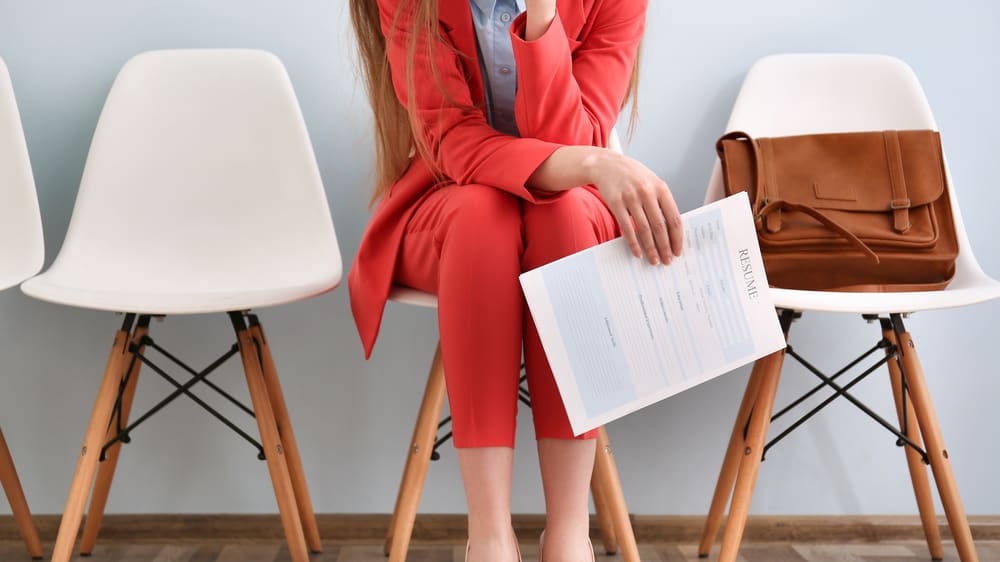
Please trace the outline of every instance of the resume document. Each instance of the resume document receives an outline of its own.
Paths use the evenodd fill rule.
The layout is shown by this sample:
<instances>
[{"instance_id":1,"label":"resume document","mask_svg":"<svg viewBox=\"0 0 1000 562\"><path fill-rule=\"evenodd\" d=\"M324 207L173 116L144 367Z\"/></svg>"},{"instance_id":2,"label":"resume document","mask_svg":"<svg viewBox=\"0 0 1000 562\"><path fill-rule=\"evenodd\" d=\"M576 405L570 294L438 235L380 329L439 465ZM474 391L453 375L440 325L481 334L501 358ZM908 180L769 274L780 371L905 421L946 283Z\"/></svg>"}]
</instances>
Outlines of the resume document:
<instances>
[{"instance_id":1,"label":"resume document","mask_svg":"<svg viewBox=\"0 0 1000 562\"><path fill-rule=\"evenodd\" d=\"M684 249L669 265L654 265L633 256L623 238L612 240L520 275L520 281L575 433L584 432L721 375L784 347L785 343L769 292L747 195L740 193L684 214Z\"/></svg>"}]
</instances>

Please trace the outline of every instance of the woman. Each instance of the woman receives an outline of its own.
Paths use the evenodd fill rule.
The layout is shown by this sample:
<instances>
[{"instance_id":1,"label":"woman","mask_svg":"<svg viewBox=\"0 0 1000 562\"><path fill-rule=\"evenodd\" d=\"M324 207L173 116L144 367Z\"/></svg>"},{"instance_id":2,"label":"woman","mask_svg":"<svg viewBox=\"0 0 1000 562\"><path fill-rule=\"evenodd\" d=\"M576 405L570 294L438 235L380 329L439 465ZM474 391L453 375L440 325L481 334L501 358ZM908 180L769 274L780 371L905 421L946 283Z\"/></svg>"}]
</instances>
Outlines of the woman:
<instances>
[{"instance_id":1,"label":"woman","mask_svg":"<svg viewBox=\"0 0 1000 562\"><path fill-rule=\"evenodd\" d=\"M353 313L369 357L392 283L438 294L441 345L454 434L469 509L469 559L478 562L519 560L509 514L519 367L523 343L547 512L543 557L548 562L590 560L588 493L595 450L593 432L574 437L518 283L519 273L623 234L636 257L644 254L651 264L668 264L683 246L679 214L667 185L639 162L603 148L628 91L645 22L646 0L351 0L351 10L375 121L378 160L377 205L349 277Z\"/></svg>"}]
</instances>

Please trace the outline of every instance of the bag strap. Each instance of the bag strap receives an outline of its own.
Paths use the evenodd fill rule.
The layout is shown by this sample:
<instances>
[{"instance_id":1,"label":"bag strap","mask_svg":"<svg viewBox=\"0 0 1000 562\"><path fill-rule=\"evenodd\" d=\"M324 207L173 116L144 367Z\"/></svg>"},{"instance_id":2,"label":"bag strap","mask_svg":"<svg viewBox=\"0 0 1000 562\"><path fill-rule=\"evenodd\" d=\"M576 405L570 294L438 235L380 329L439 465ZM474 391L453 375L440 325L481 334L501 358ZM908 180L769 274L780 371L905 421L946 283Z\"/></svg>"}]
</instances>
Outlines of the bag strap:
<instances>
[{"instance_id":1,"label":"bag strap","mask_svg":"<svg viewBox=\"0 0 1000 562\"><path fill-rule=\"evenodd\" d=\"M723 141L730 140L739 140L746 141L749 147L755 176L754 197L752 207L757 219L767 214L760 211L773 200L777 200L776 193L769 193L775 189L773 178L768 178L772 181L767 181L764 159L761 156L761 146L759 142L744 131L733 131L722 136L718 141L716 147L718 155L722 160ZM777 208L770 212L765 224L769 231L773 233L778 232L781 228L781 209ZM770 152L770 144L767 148Z\"/></svg>"},{"instance_id":2,"label":"bag strap","mask_svg":"<svg viewBox=\"0 0 1000 562\"><path fill-rule=\"evenodd\" d=\"M764 194L765 202L779 200L777 177L774 174L774 166L768 166L767 162L775 162L773 143L771 138L753 139L753 144L756 150L754 156L761 162L759 167L765 175L760 179ZM765 227L772 233L778 233L782 227L782 220L781 207L769 213L761 212L765 219Z\"/></svg>"},{"instance_id":3,"label":"bag strap","mask_svg":"<svg viewBox=\"0 0 1000 562\"><path fill-rule=\"evenodd\" d=\"M892 193L892 199L889 204L893 214L893 228L897 233L905 233L911 227L909 215L910 201L908 196L898 131L888 130L883 133L887 163Z\"/></svg>"},{"instance_id":4,"label":"bag strap","mask_svg":"<svg viewBox=\"0 0 1000 562\"><path fill-rule=\"evenodd\" d=\"M775 210L784 209L790 211L795 211L805 213L839 234L868 257L872 259L876 264L880 262L878 255L865 243L853 233L832 218L810 206L801 204L793 203L783 200L779 200L768 203L760 211L759 215L764 215Z\"/></svg>"}]
</instances>

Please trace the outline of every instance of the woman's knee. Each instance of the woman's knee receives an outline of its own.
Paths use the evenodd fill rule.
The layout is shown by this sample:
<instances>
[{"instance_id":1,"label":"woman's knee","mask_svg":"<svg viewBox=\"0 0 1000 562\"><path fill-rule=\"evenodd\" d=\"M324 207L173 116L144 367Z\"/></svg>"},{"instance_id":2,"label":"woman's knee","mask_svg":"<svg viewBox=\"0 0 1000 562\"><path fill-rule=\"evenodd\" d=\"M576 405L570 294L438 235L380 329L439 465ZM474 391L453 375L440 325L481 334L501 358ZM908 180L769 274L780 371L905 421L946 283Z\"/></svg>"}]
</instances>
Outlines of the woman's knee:
<instances>
[{"instance_id":1,"label":"woman's knee","mask_svg":"<svg viewBox=\"0 0 1000 562\"><path fill-rule=\"evenodd\" d=\"M522 212L526 247L524 259L524 269L530 269L611 239L618 235L616 224L608 209L595 193L583 187L569 190L556 199L540 204L525 204Z\"/></svg>"},{"instance_id":2,"label":"woman's knee","mask_svg":"<svg viewBox=\"0 0 1000 562\"><path fill-rule=\"evenodd\" d=\"M481 185L457 185L444 188L452 191L449 195L444 211L443 224L445 228L439 231L439 243L445 245L456 241L464 247L472 247L483 253L513 251L519 254L523 248L522 212L520 199L497 188Z\"/></svg>"}]
</instances>

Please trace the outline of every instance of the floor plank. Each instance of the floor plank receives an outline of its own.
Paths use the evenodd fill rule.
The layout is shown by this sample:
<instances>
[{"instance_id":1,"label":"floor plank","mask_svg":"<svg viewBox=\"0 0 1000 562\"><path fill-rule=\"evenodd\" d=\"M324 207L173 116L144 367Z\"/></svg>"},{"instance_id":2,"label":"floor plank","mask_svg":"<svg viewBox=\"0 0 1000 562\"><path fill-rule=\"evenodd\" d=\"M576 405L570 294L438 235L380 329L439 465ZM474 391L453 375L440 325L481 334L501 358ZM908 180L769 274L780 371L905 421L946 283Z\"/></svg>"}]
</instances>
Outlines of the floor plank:
<instances>
[{"instance_id":1,"label":"floor plank","mask_svg":"<svg viewBox=\"0 0 1000 562\"><path fill-rule=\"evenodd\" d=\"M283 543L271 540L233 542L181 543L104 541L96 547L92 557L73 556L73 562L289 562L288 549ZM744 543L738 558L738 562L925 562L929 559L926 542L907 540L878 543L819 544L815 543ZM310 562L382 562L386 560L380 542L348 543L329 542L324 544L324 552L310 556ZM643 562L697 562L717 560L718 546L709 559L700 559L694 543L674 544L658 542L640 544L640 554ZM440 543L413 543L407 558L409 562L464 562L464 544ZM0 540L0 562L26 562L30 560L21 542ZM977 541L976 546L982 562L1000 562L1000 541ZM538 562L538 543L521 543L523 562ZM951 541L945 541L945 561L958 561L957 551ZM599 562L621 561L620 555L611 556L598 552L595 559ZM46 553L51 552L51 544L46 544Z\"/></svg>"}]
</instances>

